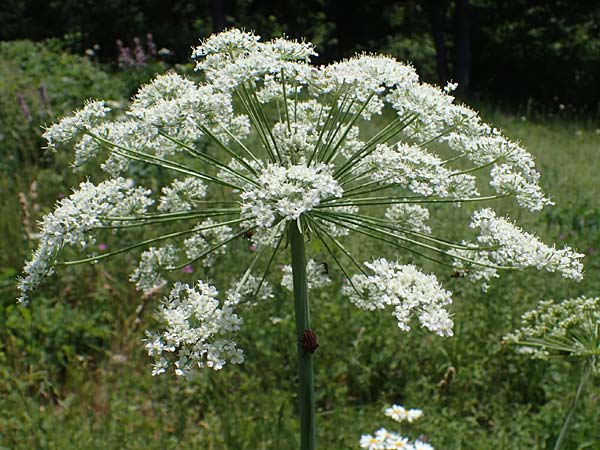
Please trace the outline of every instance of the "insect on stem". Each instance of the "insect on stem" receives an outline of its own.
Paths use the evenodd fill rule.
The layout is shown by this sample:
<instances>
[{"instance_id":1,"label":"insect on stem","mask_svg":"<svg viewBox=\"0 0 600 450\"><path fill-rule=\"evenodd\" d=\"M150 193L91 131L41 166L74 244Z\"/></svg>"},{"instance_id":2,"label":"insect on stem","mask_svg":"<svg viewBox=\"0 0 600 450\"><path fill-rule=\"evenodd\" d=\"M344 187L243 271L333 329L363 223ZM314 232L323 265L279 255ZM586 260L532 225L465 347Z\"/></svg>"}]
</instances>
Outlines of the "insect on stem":
<instances>
[{"instance_id":1,"label":"insect on stem","mask_svg":"<svg viewBox=\"0 0 600 450\"><path fill-rule=\"evenodd\" d=\"M302 335L299 339L303 347L305 354L309 352L309 353L313 354L319 346L318 340L316 335L314 331L309 329L305 329L302 334Z\"/></svg>"}]
</instances>

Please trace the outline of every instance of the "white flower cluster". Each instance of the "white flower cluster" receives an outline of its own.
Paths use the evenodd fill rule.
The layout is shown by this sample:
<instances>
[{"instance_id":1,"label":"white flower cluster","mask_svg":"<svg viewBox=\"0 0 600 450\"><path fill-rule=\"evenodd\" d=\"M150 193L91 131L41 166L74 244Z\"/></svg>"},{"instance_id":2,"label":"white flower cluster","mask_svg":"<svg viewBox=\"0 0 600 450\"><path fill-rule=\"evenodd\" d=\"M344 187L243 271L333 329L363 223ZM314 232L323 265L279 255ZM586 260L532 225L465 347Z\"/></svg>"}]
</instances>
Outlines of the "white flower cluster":
<instances>
[{"instance_id":1,"label":"white flower cluster","mask_svg":"<svg viewBox=\"0 0 600 450\"><path fill-rule=\"evenodd\" d=\"M410 323L413 317L417 316L422 326L441 336L452 336L452 329L453 323L448 312L444 307L451 303L451 293L443 289L434 275L425 275L413 265L403 265L381 258L364 264L375 274L367 276L360 274L352 276L350 285L344 286L343 291L349 298L354 305L362 309L371 310L383 309L387 307L392 307L394 316L398 321L398 327L404 331L410 331Z\"/></svg>"},{"instance_id":2,"label":"white flower cluster","mask_svg":"<svg viewBox=\"0 0 600 450\"><path fill-rule=\"evenodd\" d=\"M371 115L381 113L385 103L389 103L390 99L385 97L386 91L392 89L396 92L403 89L407 90L418 84L418 77L413 67L400 63L393 58L377 55L362 55L323 67L319 70L321 75L316 81L324 92L334 91L341 85L347 85L358 105L363 104L370 99L362 113L364 119L369 119Z\"/></svg>"},{"instance_id":3,"label":"white flower cluster","mask_svg":"<svg viewBox=\"0 0 600 450\"><path fill-rule=\"evenodd\" d=\"M83 109L78 111L72 116L67 117L63 119L57 124L51 126L43 133L42 137L48 141L48 149L55 150L58 143L68 142L81 135L84 131L89 129L105 117L110 108L106 107L105 102L101 101L87 102Z\"/></svg>"},{"instance_id":4,"label":"white flower cluster","mask_svg":"<svg viewBox=\"0 0 600 450\"><path fill-rule=\"evenodd\" d=\"M381 143L376 148L374 152L365 159L366 164L372 166L373 172L371 176L374 180L387 182L391 184L396 184L414 193L426 196L436 195L442 197L453 195L459 197L470 197L478 195L474 177L469 175L454 175L451 170L447 169L439 158L416 146L411 146L403 144L398 144L392 147Z\"/></svg>"},{"instance_id":5,"label":"white flower cluster","mask_svg":"<svg viewBox=\"0 0 600 450\"><path fill-rule=\"evenodd\" d=\"M408 229L412 231L428 234L431 233L431 228L426 223L429 219L429 210L423 206L403 203L390 206L385 213L385 217L392 222L395 226Z\"/></svg>"},{"instance_id":6,"label":"white flower cluster","mask_svg":"<svg viewBox=\"0 0 600 450\"><path fill-rule=\"evenodd\" d=\"M197 59L196 70L201 70L213 85L224 91L228 91L235 88L249 80L253 81L265 76L284 73L288 76L294 74L297 80L304 84L314 70L307 64L312 56L317 56L311 43L299 42L282 38L267 42L259 42L260 37L237 29L232 29L210 37L202 42L192 53L192 57Z\"/></svg>"},{"instance_id":7,"label":"white flower cluster","mask_svg":"<svg viewBox=\"0 0 600 450\"><path fill-rule=\"evenodd\" d=\"M489 252L484 250L480 251L461 249L450 249L449 253L455 256L453 263L457 275L465 278L474 283L479 283L483 292L487 292L490 286L489 283L493 278L499 278L498 270L493 261L489 257ZM462 241L461 244L466 247L471 244L467 241Z\"/></svg>"},{"instance_id":8,"label":"white flower cluster","mask_svg":"<svg viewBox=\"0 0 600 450\"><path fill-rule=\"evenodd\" d=\"M157 76L151 83L142 86L133 98L131 108L134 116L143 115L145 109L153 106L163 101L175 100L186 96L191 91L196 90L196 85L193 81L185 79L175 73L168 73Z\"/></svg>"},{"instance_id":9,"label":"white flower cluster","mask_svg":"<svg viewBox=\"0 0 600 450\"><path fill-rule=\"evenodd\" d=\"M323 263L319 263L311 259L307 262L306 271L308 290L312 289L319 288L331 282L331 280ZM292 268L289 264L282 267L283 274L281 282L281 285L291 292L293 292L293 277Z\"/></svg>"},{"instance_id":10,"label":"white flower cluster","mask_svg":"<svg viewBox=\"0 0 600 450\"><path fill-rule=\"evenodd\" d=\"M491 171L491 179L490 184L498 193L510 195L514 195L519 205L534 211L541 210L544 206L553 204L552 201L544 197L538 184L539 176L538 172L532 171L528 175L520 171L515 171L511 165L507 164L495 164Z\"/></svg>"},{"instance_id":11,"label":"white flower cluster","mask_svg":"<svg viewBox=\"0 0 600 450\"><path fill-rule=\"evenodd\" d=\"M139 264L130 276L130 281L136 284L136 288L141 291L147 293L161 287L166 283L166 279L164 278L165 272L172 270L177 263L178 259L178 250L172 244L159 248L151 247L141 253Z\"/></svg>"},{"instance_id":12,"label":"white flower cluster","mask_svg":"<svg viewBox=\"0 0 600 450\"><path fill-rule=\"evenodd\" d=\"M230 306L219 307L218 292L215 287L198 281L195 287L176 282L168 297L164 299L158 312L159 317L167 326L161 334L149 333L145 347L149 355L155 358L153 375L161 374L173 365L177 376L189 375L194 368L203 367L219 370L228 362L239 365L244 361L243 352L230 337L239 330L242 320L235 314ZM176 359L172 361L168 354L173 354Z\"/></svg>"},{"instance_id":13,"label":"white flower cluster","mask_svg":"<svg viewBox=\"0 0 600 450\"><path fill-rule=\"evenodd\" d=\"M538 307L523 314L520 328L504 337L507 342L519 345L522 353L530 354L533 358L546 359L551 355L566 355L586 358L591 356L596 366L598 331L600 327L600 297L590 298L582 296L557 302L551 300L539 302Z\"/></svg>"},{"instance_id":14,"label":"white flower cluster","mask_svg":"<svg viewBox=\"0 0 600 450\"><path fill-rule=\"evenodd\" d=\"M175 180L170 186L162 188L162 195L157 210L165 212L170 212L189 211L195 206L193 202L200 200L206 196L206 186L204 182L197 178L191 177L187 177L181 180Z\"/></svg>"},{"instance_id":15,"label":"white flower cluster","mask_svg":"<svg viewBox=\"0 0 600 450\"><path fill-rule=\"evenodd\" d=\"M401 114L414 114L416 119L409 127L410 131L424 140L439 138L441 142L446 142L453 150L465 155L476 164L484 165L503 161L504 171L494 171L498 164L493 164L492 175L492 185L501 193L510 193L515 195L519 204L523 207L533 210L539 210L551 202L544 196L538 184L539 174L535 169L532 156L517 144L510 141L497 130L482 122L477 113L466 106L452 103L454 99L447 90L442 91L438 88L424 84L415 83L407 88L393 90L388 97L395 109ZM512 189L508 188L507 178L520 181L512 183Z\"/></svg>"},{"instance_id":16,"label":"white flower cluster","mask_svg":"<svg viewBox=\"0 0 600 450\"><path fill-rule=\"evenodd\" d=\"M490 248L490 250L475 251L465 250L454 251L456 255L470 258L488 266L479 266L472 264L468 267L467 274L474 280L483 279L487 280L497 275L494 266L507 266L522 269L529 267L534 267L539 270L544 269L550 272L559 272L564 277L579 281L583 278L583 266L580 260L585 256L575 252L570 248L566 246L562 249L558 249L545 245L535 236L522 230L504 218L498 218L492 209L484 209L474 212L471 224L471 228L479 228L480 234L477 239L477 243L483 248ZM456 260L454 264L458 267L465 267L464 261Z\"/></svg>"},{"instance_id":17,"label":"white flower cluster","mask_svg":"<svg viewBox=\"0 0 600 450\"><path fill-rule=\"evenodd\" d=\"M385 415L391 418L397 422L401 422L406 421L410 423L418 419L423 416L422 410L418 409L407 409L400 405L394 404L390 407L385 410Z\"/></svg>"},{"instance_id":18,"label":"white flower cluster","mask_svg":"<svg viewBox=\"0 0 600 450\"><path fill-rule=\"evenodd\" d=\"M260 174L258 178L259 185L253 189L242 193L241 217L246 218L253 224L259 227L268 228L280 219L289 220L296 220L303 214L318 206L323 199L342 196L343 191L332 176L330 167L324 164L316 164L309 167L305 164L301 164L285 167L273 164L269 164Z\"/></svg>"},{"instance_id":19,"label":"white flower cluster","mask_svg":"<svg viewBox=\"0 0 600 450\"><path fill-rule=\"evenodd\" d=\"M273 291L273 287L266 281L256 277L250 274L245 280L238 280L226 293L225 305L234 306L243 303L253 305L260 301L265 301L274 297Z\"/></svg>"},{"instance_id":20,"label":"white flower cluster","mask_svg":"<svg viewBox=\"0 0 600 450\"><path fill-rule=\"evenodd\" d=\"M78 167L91 158L97 156L103 148L116 149L122 154L111 152L107 160L102 163L102 169L114 176L124 172L140 151L153 157L163 158L185 150L177 141L190 145L205 137L200 125L204 126L224 142L228 142L233 133L239 138L244 138L250 131L249 119L243 114L235 115L231 95L219 92L212 85L199 85L174 73L160 75L151 83L143 86L134 97L126 117L112 122L100 122L108 110L101 101L90 103L71 117L64 118L57 124L48 129L44 136L48 141L48 146L53 149L57 143L69 142L76 138L81 138L75 144L75 159L74 166ZM143 161L149 161L145 155Z\"/></svg>"},{"instance_id":21,"label":"white flower cluster","mask_svg":"<svg viewBox=\"0 0 600 450\"><path fill-rule=\"evenodd\" d=\"M369 434L361 436L359 444L361 449L374 450L403 449L404 450L434 450L434 447L422 440L418 439L410 443L409 438L393 432L388 431L386 428L380 428L373 435ZM403 407L399 405L394 405L390 408L386 409L385 414L389 417L398 422L406 421L410 423L420 418L423 414L421 410L417 409L413 409L407 410Z\"/></svg>"},{"instance_id":22,"label":"white flower cluster","mask_svg":"<svg viewBox=\"0 0 600 450\"><path fill-rule=\"evenodd\" d=\"M232 228L226 225L222 225L212 219L207 219L197 225L197 232L185 240L183 244L186 255L190 260L202 259L202 263L207 267L213 266L215 256L225 254L227 250L227 245L217 246L222 242L232 238L233 234Z\"/></svg>"},{"instance_id":23,"label":"white flower cluster","mask_svg":"<svg viewBox=\"0 0 600 450\"><path fill-rule=\"evenodd\" d=\"M42 282L44 278L52 274L56 257L65 245L74 246L84 249L95 242L93 231L100 228L111 224L109 216L126 216L143 213L153 202L149 197L150 191L140 187L133 187L128 179L118 178L105 181L97 185L87 182L81 183L80 187L69 196L59 201L54 211L46 215L42 220L38 247L33 256L26 264L24 268L25 276L19 279L18 287L21 293L20 302L27 302L28 292L36 288Z\"/></svg>"},{"instance_id":24,"label":"white flower cluster","mask_svg":"<svg viewBox=\"0 0 600 450\"><path fill-rule=\"evenodd\" d=\"M209 128L223 140L228 142L228 133L223 132L219 127L211 127L211 123L220 123L228 126L231 132L241 137L245 136L249 130L249 125L245 115L235 116L231 96L217 91L212 85L199 85L174 73L159 75L152 83L142 87L133 100L128 115L138 120L142 124L154 129L154 135L158 129L184 141L196 141L203 133L198 126L209 124ZM174 147L172 141L170 147Z\"/></svg>"}]
</instances>

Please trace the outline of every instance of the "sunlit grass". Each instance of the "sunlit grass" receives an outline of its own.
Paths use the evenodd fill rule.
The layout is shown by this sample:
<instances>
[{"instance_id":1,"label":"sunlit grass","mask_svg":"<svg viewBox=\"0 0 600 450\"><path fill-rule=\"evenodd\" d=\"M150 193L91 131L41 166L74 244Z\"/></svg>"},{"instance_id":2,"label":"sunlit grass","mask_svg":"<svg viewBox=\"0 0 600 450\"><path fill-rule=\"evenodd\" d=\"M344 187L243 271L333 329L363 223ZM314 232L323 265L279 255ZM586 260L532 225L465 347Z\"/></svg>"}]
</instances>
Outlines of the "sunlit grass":
<instances>
[{"instance_id":1,"label":"sunlit grass","mask_svg":"<svg viewBox=\"0 0 600 450\"><path fill-rule=\"evenodd\" d=\"M592 127L557 121L547 124L491 112L483 118L504 130L509 137L519 139L535 157L542 175L541 184L558 204L534 215L522 213L508 200L498 210L510 212L525 229L537 229L542 238L567 244L585 253L586 278L579 285L555 275L526 272L507 273L484 294L461 278L453 278L450 271L438 270L439 279L454 292L455 337L447 340L419 332L407 335L399 331L392 317L360 311L348 303L325 301L338 295L343 275L331 267L332 286L314 292L313 325L321 345L315 354L319 431L318 442L327 450L356 448L359 436L382 426L381 409L393 402L423 409L427 419L415 424L412 436L424 435L438 449L543 449L555 439L579 373L562 361L548 365L521 357L501 344L501 337L517 325L521 314L543 298L563 298L600 293L600 182L596 171L600 165L600 134ZM0 247L4 249L0 285L0 448L205 449L293 449L297 447L293 307L290 293L278 287L275 300L249 312L239 341L248 355L244 366L219 373L203 374L190 383L151 377L148 359L139 343L156 307L156 298L141 299L122 277L111 278L107 272L126 271L127 259L110 262L110 271L100 266L68 270L62 281L51 281L27 312L14 304L16 296L12 279L22 263L14 255L25 256L28 244L24 238L16 193L23 187L3 179ZM597 383L587 390L566 448L594 448L600 445L597 416L599 390ZM216 265L207 276L219 282L240 271L248 250L240 243L238 265ZM41 205L49 206L51 197L43 188L59 192L66 184L58 177L41 176ZM432 211L432 223L451 223L456 211L451 205ZM347 244L365 250L364 243L357 239ZM314 247L311 256L325 255L323 248ZM374 252L394 253L389 249L373 248Z\"/></svg>"}]
</instances>

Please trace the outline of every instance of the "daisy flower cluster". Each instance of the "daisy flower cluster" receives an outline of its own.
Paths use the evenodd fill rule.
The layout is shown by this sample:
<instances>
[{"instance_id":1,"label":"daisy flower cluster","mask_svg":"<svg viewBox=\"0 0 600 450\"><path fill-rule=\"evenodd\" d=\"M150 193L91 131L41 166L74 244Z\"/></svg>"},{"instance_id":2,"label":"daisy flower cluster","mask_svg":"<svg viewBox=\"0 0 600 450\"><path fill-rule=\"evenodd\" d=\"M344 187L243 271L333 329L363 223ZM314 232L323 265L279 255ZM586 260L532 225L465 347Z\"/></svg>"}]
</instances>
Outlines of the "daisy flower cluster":
<instances>
[{"instance_id":1,"label":"daisy flower cluster","mask_svg":"<svg viewBox=\"0 0 600 450\"><path fill-rule=\"evenodd\" d=\"M386 428L381 428L373 434L362 435L359 444L361 448L371 450L404 449L405 450L434 450L434 447L422 439L418 439L411 442L409 438L397 433L388 431ZM395 404L385 410L385 415L399 423L405 422L412 423L423 416L423 412L418 409L406 409L402 406Z\"/></svg>"},{"instance_id":2,"label":"daisy flower cluster","mask_svg":"<svg viewBox=\"0 0 600 450\"><path fill-rule=\"evenodd\" d=\"M553 271L577 281L582 277L581 255L567 247L560 249L546 245L505 218L498 218L489 206L495 199L511 197L523 208L536 212L551 203L541 190L533 158L526 150L480 119L475 111L454 101L452 84L441 88L420 82L414 68L390 57L364 54L322 67L310 64L316 53L312 43L282 38L264 42L255 33L231 29L205 39L193 51L200 82L169 71L139 89L124 114L117 114L101 101L90 101L80 110L48 128L44 134L50 149L74 148L74 169L81 172L97 164L107 176L97 184L86 181L42 220L39 248L26 264L19 285L22 301L59 266L103 260L131 250L139 255L139 262L129 277L140 291L151 291L180 280L182 268L205 278L192 286L176 284L158 311L165 330L151 333L147 350L155 359L155 374L171 368L178 374L188 374L193 367L218 368L244 360L234 337L243 320L242 309L272 298L272 267L288 244L288 232L296 228L306 243L317 247L331 265L331 276L312 261L306 269L313 288L336 278L348 280L341 292L357 307L368 310L390 310L402 331L409 331L416 324L441 336L452 336L451 295L433 275L418 268L424 258L461 272L471 280L487 283L502 269L533 269ZM455 242L429 224L430 211L477 202L487 205L474 213L470 227L480 230L479 238ZM218 289L208 281L212 269L250 239L253 252L246 271L232 284ZM360 253L345 242L347 236L384 243L392 257ZM92 245L98 234L107 230L126 244L102 253ZM150 184L145 174L159 173L164 177ZM283 286L293 286L289 271L284 271ZM74 260L69 246L85 254Z\"/></svg>"}]
</instances>

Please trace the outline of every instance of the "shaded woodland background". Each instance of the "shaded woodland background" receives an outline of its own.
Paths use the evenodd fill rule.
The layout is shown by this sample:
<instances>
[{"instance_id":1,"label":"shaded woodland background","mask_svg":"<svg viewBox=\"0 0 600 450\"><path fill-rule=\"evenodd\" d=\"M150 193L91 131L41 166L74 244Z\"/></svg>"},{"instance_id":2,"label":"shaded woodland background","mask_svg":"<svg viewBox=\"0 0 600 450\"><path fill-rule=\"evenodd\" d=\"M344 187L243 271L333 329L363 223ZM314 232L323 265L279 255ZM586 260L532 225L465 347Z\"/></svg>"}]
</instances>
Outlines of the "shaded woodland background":
<instances>
[{"instance_id":1,"label":"shaded woodland background","mask_svg":"<svg viewBox=\"0 0 600 450\"><path fill-rule=\"evenodd\" d=\"M190 46L211 33L232 26L254 30L265 38L285 34L294 37L305 37L315 43L320 54L315 63L325 63L363 51L380 51L414 63L424 80L444 84L448 79L458 82L464 94L515 104L551 108L558 106L584 113L599 113L600 85L597 80L600 69L600 3L596 0L500 0L430 0L424 1L348 0L344 1L322 0L302 1L250 0L108 0L100 2L88 0L3 0L4 7L0 10L0 40L62 38L71 51L80 53L91 47L102 63L117 61L117 38L132 47L134 38L152 33L157 46L171 50L171 62L189 61Z\"/></svg>"}]
</instances>

